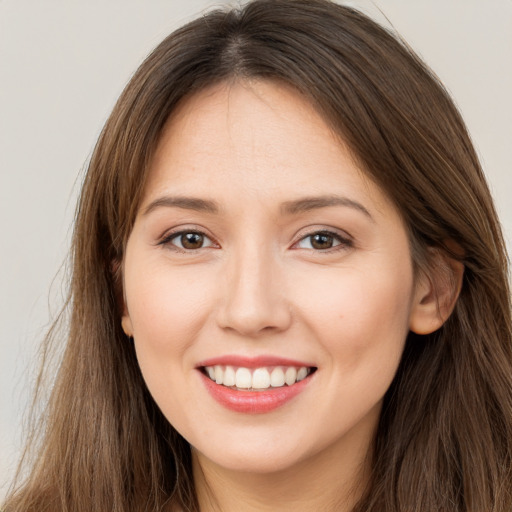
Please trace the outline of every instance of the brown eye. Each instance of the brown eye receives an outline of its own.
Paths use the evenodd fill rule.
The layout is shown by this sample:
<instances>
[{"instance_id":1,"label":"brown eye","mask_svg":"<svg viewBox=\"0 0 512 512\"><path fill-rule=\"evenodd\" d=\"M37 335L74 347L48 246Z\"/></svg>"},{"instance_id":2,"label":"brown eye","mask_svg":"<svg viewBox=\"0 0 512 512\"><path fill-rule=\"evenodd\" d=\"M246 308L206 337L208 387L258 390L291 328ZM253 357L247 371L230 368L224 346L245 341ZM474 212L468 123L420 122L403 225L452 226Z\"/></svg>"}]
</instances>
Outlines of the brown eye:
<instances>
[{"instance_id":1,"label":"brown eye","mask_svg":"<svg viewBox=\"0 0 512 512\"><path fill-rule=\"evenodd\" d=\"M197 233L186 233L181 235L180 240L182 247L186 249L198 249L202 247L204 242L204 235Z\"/></svg>"},{"instance_id":2,"label":"brown eye","mask_svg":"<svg viewBox=\"0 0 512 512\"><path fill-rule=\"evenodd\" d=\"M323 233L318 233L310 237L311 241L310 240L311 246L315 249L319 249L319 250L332 248L334 244L334 239L332 235L327 234Z\"/></svg>"},{"instance_id":3,"label":"brown eye","mask_svg":"<svg viewBox=\"0 0 512 512\"><path fill-rule=\"evenodd\" d=\"M200 232L189 231L185 232L175 233L163 240L162 245L174 246L176 248L188 251L197 250L212 246L214 245L210 238Z\"/></svg>"},{"instance_id":4,"label":"brown eye","mask_svg":"<svg viewBox=\"0 0 512 512\"><path fill-rule=\"evenodd\" d=\"M316 232L302 238L296 245L297 248L304 249L308 249L318 251L326 251L330 249L337 248L341 249L351 247L353 243L348 239L343 237L335 233L327 231L319 231L321 232Z\"/></svg>"}]
</instances>

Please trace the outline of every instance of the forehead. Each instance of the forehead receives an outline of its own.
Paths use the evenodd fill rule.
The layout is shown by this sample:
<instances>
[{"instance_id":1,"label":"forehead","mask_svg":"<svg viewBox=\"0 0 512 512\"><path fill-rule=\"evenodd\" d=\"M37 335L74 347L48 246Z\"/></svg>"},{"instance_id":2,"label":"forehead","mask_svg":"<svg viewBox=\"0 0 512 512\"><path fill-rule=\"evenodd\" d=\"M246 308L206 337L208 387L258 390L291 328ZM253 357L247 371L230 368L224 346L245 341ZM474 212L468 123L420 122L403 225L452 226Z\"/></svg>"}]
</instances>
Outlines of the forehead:
<instances>
[{"instance_id":1,"label":"forehead","mask_svg":"<svg viewBox=\"0 0 512 512\"><path fill-rule=\"evenodd\" d=\"M202 193L219 195L231 200L234 192L241 197L262 194L268 196L273 191L286 192L290 197L333 193L333 186L340 192L366 196L378 208L388 204L389 200L361 169L346 145L308 101L292 87L280 82L255 80L216 84L189 97L180 103L166 124L151 166L145 195L146 199L163 192L188 195Z\"/></svg>"}]
</instances>

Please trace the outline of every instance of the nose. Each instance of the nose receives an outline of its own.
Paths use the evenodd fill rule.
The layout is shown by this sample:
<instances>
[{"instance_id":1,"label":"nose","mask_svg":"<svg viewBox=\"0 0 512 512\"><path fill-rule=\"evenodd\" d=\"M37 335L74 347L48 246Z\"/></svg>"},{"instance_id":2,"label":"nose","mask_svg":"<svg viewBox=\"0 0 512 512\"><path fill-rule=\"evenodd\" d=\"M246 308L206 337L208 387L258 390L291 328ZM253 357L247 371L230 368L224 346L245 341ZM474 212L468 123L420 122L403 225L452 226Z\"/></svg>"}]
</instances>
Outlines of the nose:
<instances>
[{"instance_id":1,"label":"nose","mask_svg":"<svg viewBox=\"0 0 512 512\"><path fill-rule=\"evenodd\" d=\"M284 331L289 327L292 319L291 307L285 296L283 269L271 249L259 246L246 247L234 253L227 263L226 274L223 279L223 295L218 313L218 324L222 329L234 331L244 336L257 337L267 333Z\"/></svg>"}]
</instances>

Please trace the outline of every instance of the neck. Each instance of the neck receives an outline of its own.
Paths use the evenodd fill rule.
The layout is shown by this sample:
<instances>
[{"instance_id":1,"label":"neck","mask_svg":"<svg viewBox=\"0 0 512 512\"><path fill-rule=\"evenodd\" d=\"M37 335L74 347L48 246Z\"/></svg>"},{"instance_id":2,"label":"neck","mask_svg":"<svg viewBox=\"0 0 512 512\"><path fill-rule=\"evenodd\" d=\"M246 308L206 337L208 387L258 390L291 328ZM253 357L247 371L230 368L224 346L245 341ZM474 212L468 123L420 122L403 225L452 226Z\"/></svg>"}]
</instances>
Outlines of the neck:
<instances>
[{"instance_id":1,"label":"neck","mask_svg":"<svg viewBox=\"0 0 512 512\"><path fill-rule=\"evenodd\" d=\"M240 512L242 503L244 512L260 512L280 510L280 512L334 512L350 512L361 497L368 480L369 469L368 444L361 445L356 442L355 444L329 448L287 469L270 473L254 473L232 470L219 466L193 449L193 464L195 485L201 512Z\"/></svg>"}]
</instances>

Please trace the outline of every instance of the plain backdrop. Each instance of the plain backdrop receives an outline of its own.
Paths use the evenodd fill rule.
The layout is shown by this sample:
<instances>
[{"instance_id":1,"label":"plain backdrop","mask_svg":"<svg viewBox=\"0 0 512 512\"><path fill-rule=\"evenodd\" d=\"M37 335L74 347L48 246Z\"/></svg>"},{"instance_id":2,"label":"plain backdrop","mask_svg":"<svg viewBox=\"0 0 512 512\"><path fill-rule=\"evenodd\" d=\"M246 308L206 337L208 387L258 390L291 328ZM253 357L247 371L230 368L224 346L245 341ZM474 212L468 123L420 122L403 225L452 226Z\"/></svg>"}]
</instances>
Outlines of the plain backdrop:
<instances>
[{"instance_id":1,"label":"plain backdrop","mask_svg":"<svg viewBox=\"0 0 512 512\"><path fill-rule=\"evenodd\" d=\"M51 319L59 309L65 289L57 273L66 257L75 204L84 168L100 130L123 87L140 62L157 43L172 30L208 8L222 3L199 0L0 0L0 502L12 475L23 439L22 421L35 376L37 350ZM464 116L490 182L510 248L512 239L512 99L512 0L363 0L348 2L396 29L436 72L452 94Z\"/></svg>"}]
</instances>

